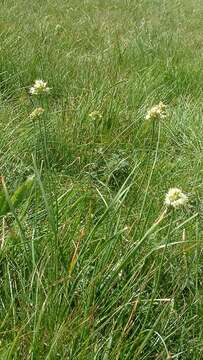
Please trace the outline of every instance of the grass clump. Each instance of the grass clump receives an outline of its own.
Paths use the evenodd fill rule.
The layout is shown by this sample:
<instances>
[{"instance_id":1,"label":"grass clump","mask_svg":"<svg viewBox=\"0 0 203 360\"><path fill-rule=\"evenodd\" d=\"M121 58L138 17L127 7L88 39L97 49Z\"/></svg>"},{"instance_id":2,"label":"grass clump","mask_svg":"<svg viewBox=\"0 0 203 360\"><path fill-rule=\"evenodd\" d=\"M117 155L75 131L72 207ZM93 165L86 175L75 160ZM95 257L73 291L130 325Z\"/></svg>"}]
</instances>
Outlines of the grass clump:
<instances>
[{"instance_id":1,"label":"grass clump","mask_svg":"<svg viewBox=\"0 0 203 360\"><path fill-rule=\"evenodd\" d=\"M202 303L202 196L202 92L200 79L202 67L201 22L202 2L198 0L179 2L116 0L24 1L7 0L1 3L0 102L0 240L0 359L47 359L108 360L155 359L202 360L203 312Z\"/></svg>"}]
</instances>

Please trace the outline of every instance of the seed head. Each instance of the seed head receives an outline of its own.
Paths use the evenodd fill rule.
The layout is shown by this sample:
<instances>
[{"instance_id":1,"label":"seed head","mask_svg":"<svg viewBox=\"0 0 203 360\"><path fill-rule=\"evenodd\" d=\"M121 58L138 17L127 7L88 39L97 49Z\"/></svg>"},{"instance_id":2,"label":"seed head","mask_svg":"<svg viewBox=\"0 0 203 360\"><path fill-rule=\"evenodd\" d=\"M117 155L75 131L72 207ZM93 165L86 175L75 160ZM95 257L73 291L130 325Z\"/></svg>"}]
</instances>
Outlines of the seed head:
<instances>
[{"instance_id":1,"label":"seed head","mask_svg":"<svg viewBox=\"0 0 203 360\"><path fill-rule=\"evenodd\" d=\"M37 117L39 117L43 114L45 110L43 108L40 107L36 108L29 116L31 120L32 118L32 120Z\"/></svg>"}]
</instances>

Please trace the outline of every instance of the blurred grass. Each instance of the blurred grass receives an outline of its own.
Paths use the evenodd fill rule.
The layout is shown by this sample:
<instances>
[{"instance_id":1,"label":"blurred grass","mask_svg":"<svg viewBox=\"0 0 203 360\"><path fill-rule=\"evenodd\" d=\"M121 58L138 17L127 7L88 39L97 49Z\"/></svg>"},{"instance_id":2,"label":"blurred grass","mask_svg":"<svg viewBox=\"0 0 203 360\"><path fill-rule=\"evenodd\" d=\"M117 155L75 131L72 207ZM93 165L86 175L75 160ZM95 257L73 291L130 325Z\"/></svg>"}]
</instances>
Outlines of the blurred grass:
<instances>
[{"instance_id":1,"label":"blurred grass","mask_svg":"<svg viewBox=\"0 0 203 360\"><path fill-rule=\"evenodd\" d=\"M167 359L202 360L202 323L203 319L202 296L202 168L202 21L203 1L117 0L48 0L44 1L8 0L1 2L0 23L0 175L4 177L10 195L31 175L36 174L34 188L17 211L11 207L9 215L1 216L0 239L0 359L61 359L96 360ZM152 227L162 211L165 193L172 186L177 186L190 195L187 209L168 213L159 226ZM168 118L160 124L146 124L144 119L148 109L161 100L168 105ZM29 88L37 78L45 80L51 88L50 94L42 98L30 97ZM39 105L46 110L41 117L31 120L28 115ZM96 111L99 116L89 116Z\"/></svg>"}]
</instances>

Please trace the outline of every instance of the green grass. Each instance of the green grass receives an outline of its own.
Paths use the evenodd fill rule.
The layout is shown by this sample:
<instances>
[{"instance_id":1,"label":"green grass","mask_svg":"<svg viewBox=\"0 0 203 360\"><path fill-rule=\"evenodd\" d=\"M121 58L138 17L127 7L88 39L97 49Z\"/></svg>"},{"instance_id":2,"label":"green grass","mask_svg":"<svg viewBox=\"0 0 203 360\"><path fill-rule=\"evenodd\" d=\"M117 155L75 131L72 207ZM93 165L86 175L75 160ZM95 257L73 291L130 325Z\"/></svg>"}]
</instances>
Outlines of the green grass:
<instances>
[{"instance_id":1,"label":"green grass","mask_svg":"<svg viewBox=\"0 0 203 360\"><path fill-rule=\"evenodd\" d=\"M158 0L2 0L0 14L0 173L2 177L0 188L0 359L63 360L155 360L203 360L203 255L202 251L203 219L203 187L202 58L202 24L203 4L201 0L170 1ZM170 187L180 187L189 197L188 206L174 211L169 209L163 219L157 222L164 210L164 197ZM146 111L161 101L167 104L167 118L160 122L145 122ZM29 96L29 89L37 78L45 80L51 88L50 94L39 97ZM46 110L42 116L33 120L29 118L30 113L39 106ZM31 189L25 182L28 176L35 174ZM101 116L88 116L96 110Z\"/></svg>"}]
</instances>

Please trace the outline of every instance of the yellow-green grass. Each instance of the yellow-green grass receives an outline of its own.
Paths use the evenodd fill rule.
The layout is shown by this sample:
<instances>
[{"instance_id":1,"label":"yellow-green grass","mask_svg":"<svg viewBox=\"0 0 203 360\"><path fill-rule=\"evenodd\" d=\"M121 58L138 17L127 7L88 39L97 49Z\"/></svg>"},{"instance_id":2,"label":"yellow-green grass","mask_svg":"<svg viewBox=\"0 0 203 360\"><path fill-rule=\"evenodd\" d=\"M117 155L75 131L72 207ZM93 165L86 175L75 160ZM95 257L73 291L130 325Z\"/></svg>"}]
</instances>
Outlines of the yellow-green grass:
<instances>
[{"instance_id":1,"label":"yellow-green grass","mask_svg":"<svg viewBox=\"0 0 203 360\"><path fill-rule=\"evenodd\" d=\"M150 0L2 0L0 14L0 168L0 215L0 359L33 359L107 360L156 359L201 360L203 347L202 258L203 185L202 65L202 25L203 3L199 0L172 1ZM170 187L180 187L188 197L188 205L179 209L169 209L163 216L165 195ZM161 100L167 105L167 117L160 121L145 121L147 111ZM30 95L29 90L37 78L47 81L51 92L43 96ZM16 203L12 200L29 176L35 174L33 187ZM29 116L38 106L44 109L43 114L34 118ZM6 199L8 212L2 211L1 200Z\"/></svg>"}]
</instances>

